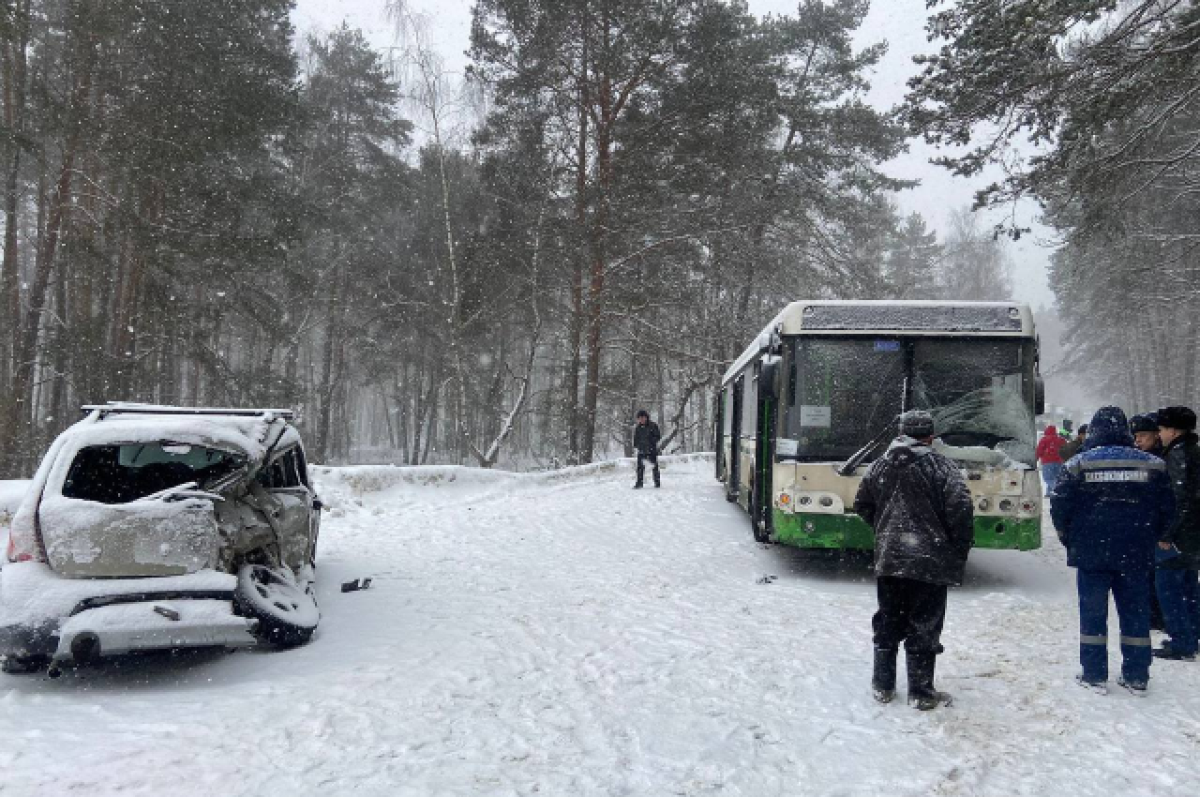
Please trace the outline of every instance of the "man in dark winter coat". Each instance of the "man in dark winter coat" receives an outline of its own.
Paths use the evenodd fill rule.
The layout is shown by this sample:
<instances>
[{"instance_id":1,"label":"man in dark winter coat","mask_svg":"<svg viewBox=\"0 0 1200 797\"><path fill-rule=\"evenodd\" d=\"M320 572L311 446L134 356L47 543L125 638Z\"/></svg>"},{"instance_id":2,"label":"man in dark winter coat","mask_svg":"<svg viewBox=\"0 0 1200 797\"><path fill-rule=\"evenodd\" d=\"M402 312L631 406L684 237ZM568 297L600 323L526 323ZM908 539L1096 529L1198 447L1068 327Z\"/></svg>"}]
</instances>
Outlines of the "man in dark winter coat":
<instances>
[{"instance_id":1,"label":"man in dark winter coat","mask_svg":"<svg viewBox=\"0 0 1200 797\"><path fill-rule=\"evenodd\" d=\"M658 459L658 447L661 437L661 433L657 424L650 420L650 416L646 410L639 410L636 416L636 424L634 434L634 446L637 452L637 480L634 488L643 488L645 461L650 461L652 465L652 472L655 488L661 487Z\"/></svg>"},{"instance_id":2,"label":"man in dark winter coat","mask_svg":"<svg viewBox=\"0 0 1200 797\"><path fill-rule=\"evenodd\" d=\"M1080 623L1080 658L1082 669L1077 682L1100 693L1107 693L1108 672L1107 623L1110 592L1116 605L1121 632L1122 672L1117 683L1140 696L1147 690L1151 660L1149 576L1153 568L1155 543L1170 522L1173 502L1163 460L1136 449L1125 415L1117 406L1099 409L1092 421L1082 452L1068 462L1051 498L1051 517L1068 554L1068 564L1077 569Z\"/></svg>"},{"instance_id":3,"label":"man in dark winter coat","mask_svg":"<svg viewBox=\"0 0 1200 797\"><path fill-rule=\"evenodd\" d=\"M873 620L875 657L872 687L877 701L887 703L894 698L898 644L905 641L909 704L923 711L950 704L950 696L933 688L936 656L944 650L940 643L946 608L948 586L960 584L973 539L973 505L969 490L957 465L931 448L934 434L934 419L925 411L910 411L901 416L900 436L894 440L885 455L874 462L865 474L855 500L855 512L874 529L878 608Z\"/></svg>"},{"instance_id":4,"label":"man in dark winter coat","mask_svg":"<svg viewBox=\"0 0 1200 797\"><path fill-rule=\"evenodd\" d=\"M1064 444L1059 452L1064 464L1081 451L1086 440L1089 428L1088 424L1084 424L1079 427L1078 433L1075 438L1070 440Z\"/></svg>"},{"instance_id":5,"label":"man in dark winter coat","mask_svg":"<svg viewBox=\"0 0 1200 797\"><path fill-rule=\"evenodd\" d=\"M1176 406L1158 410L1157 417L1167 470L1174 496L1174 516L1159 542L1156 588L1170 642L1153 652L1156 657L1174 660L1195 660L1198 649L1197 636L1200 632L1200 590L1197 583L1197 572L1200 567L1200 452L1196 432L1197 415L1189 408Z\"/></svg>"},{"instance_id":6,"label":"man in dark winter coat","mask_svg":"<svg viewBox=\"0 0 1200 797\"><path fill-rule=\"evenodd\" d=\"M1136 415L1130 418L1130 429L1133 434L1134 445L1138 450L1152 454L1160 458L1164 458L1164 448L1160 440L1156 413L1152 412L1144 415ZM1162 631L1166 629L1160 604L1157 598L1156 579L1155 574L1152 570L1149 577L1151 586L1151 598L1150 629Z\"/></svg>"}]
</instances>

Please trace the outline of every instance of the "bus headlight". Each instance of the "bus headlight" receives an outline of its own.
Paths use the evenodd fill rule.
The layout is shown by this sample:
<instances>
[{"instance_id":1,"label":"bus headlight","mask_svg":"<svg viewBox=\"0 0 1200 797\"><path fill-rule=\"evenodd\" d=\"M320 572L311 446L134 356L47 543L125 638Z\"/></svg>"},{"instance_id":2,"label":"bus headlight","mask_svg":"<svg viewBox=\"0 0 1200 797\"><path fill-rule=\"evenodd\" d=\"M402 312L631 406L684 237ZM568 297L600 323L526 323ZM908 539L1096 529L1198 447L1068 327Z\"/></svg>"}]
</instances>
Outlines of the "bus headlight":
<instances>
[{"instance_id":1,"label":"bus headlight","mask_svg":"<svg viewBox=\"0 0 1200 797\"><path fill-rule=\"evenodd\" d=\"M1010 499L1005 498L1000 500L998 505L999 509L1003 512L1010 512L1014 510L1015 506L1014 502Z\"/></svg>"},{"instance_id":2,"label":"bus headlight","mask_svg":"<svg viewBox=\"0 0 1200 797\"><path fill-rule=\"evenodd\" d=\"M827 508L833 506L833 500L831 496L825 495L820 498L819 501L820 505Z\"/></svg>"},{"instance_id":3,"label":"bus headlight","mask_svg":"<svg viewBox=\"0 0 1200 797\"><path fill-rule=\"evenodd\" d=\"M980 497L977 502L977 508L981 511L988 511L991 507L991 502L989 498L985 497Z\"/></svg>"}]
</instances>

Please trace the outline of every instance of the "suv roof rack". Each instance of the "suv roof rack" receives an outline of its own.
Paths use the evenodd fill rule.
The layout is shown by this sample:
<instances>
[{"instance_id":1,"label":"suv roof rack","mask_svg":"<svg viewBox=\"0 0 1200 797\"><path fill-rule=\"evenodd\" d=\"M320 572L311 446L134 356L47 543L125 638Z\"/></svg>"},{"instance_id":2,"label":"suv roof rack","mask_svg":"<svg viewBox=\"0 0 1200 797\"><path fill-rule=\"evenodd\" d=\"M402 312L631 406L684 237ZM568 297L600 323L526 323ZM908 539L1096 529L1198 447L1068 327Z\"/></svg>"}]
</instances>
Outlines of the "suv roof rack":
<instances>
[{"instance_id":1,"label":"suv roof rack","mask_svg":"<svg viewBox=\"0 0 1200 797\"><path fill-rule=\"evenodd\" d=\"M243 417L274 416L289 421L295 419L296 413L289 409L243 408L186 407L118 402L111 402L106 404L81 406L81 410L86 413L98 412L101 419L109 415L129 413L133 414L195 416L203 415Z\"/></svg>"}]
</instances>

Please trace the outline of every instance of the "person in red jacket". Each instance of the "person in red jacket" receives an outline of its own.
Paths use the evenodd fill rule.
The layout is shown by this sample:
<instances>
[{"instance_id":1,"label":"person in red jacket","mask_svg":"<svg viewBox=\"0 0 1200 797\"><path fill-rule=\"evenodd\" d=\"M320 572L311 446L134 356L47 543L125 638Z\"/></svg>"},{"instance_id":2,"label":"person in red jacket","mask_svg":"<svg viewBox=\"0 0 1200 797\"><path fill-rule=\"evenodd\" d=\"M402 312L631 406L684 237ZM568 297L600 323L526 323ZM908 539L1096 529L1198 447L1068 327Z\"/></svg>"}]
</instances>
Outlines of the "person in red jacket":
<instances>
[{"instance_id":1,"label":"person in red jacket","mask_svg":"<svg viewBox=\"0 0 1200 797\"><path fill-rule=\"evenodd\" d=\"M1045 484L1045 493L1048 497L1053 490L1063 467L1063 459L1060 452L1066 441L1058 433L1055 425L1048 425L1045 429L1043 436L1039 441L1036 450L1037 461L1041 466L1043 480Z\"/></svg>"}]
</instances>

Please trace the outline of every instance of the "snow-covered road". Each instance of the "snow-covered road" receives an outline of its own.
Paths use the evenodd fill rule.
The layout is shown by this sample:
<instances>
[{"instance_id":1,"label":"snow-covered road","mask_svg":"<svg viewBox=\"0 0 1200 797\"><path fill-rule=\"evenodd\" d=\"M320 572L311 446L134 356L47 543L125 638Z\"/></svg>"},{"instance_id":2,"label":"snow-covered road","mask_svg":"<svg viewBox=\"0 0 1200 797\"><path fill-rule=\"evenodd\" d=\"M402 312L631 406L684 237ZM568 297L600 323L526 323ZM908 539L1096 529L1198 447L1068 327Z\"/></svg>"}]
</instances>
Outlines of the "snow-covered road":
<instances>
[{"instance_id":1,"label":"snow-covered road","mask_svg":"<svg viewBox=\"0 0 1200 797\"><path fill-rule=\"evenodd\" d=\"M1142 701L1119 691L1103 698L1074 686L1077 644L1072 575L1051 532L1044 550L1033 554L974 552L964 588L952 591L938 682L957 697L952 708L923 715L899 703L880 708L868 695L873 584L865 560L846 563L753 543L745 517L724 500L707 460L670 463L661 490L632 491L629 464L526 478L466 471L397 472L379 468L320 471L322 492L334 508L322 529L320 570L323 623L314 643L293 651L156 657L68 673L60 680L0 675L0 794L287 795L902 795L1194 795L1200 792L1200 664L1155 664L1150 696ZM372 590L341 594L340 581L374 576Z\"/></svg>"}]
</instances>

